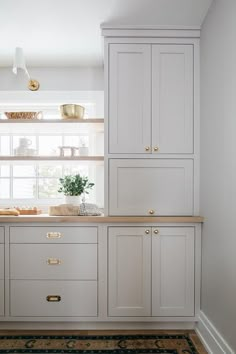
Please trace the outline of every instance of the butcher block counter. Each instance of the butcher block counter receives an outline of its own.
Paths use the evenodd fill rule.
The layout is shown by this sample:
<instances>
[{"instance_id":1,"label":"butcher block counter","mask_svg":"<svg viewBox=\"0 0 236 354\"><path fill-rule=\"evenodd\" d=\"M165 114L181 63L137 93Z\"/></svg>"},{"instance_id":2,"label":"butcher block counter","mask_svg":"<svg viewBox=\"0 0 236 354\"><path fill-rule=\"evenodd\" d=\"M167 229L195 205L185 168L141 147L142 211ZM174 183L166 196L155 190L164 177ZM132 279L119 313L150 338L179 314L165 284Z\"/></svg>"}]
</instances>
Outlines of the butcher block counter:
<instances>
[{"instance_id":1,"label":"butcher block counter","mask_svg":"<svg viewBox=\"0 0 236 354\"><path fill-rule=\"evenodd\" d=\"M145 217L141 216L117 216L55 216L50 216L47 214L41 214L39 215L31 215L9 216L0 216L0 223L29 223L33 222L40 223L59 223L99 223L97 224L104 223L108 224L111 223L202 223L204 220L204 218L200 216L149 216Z\"/></svg>"}]
</instances>

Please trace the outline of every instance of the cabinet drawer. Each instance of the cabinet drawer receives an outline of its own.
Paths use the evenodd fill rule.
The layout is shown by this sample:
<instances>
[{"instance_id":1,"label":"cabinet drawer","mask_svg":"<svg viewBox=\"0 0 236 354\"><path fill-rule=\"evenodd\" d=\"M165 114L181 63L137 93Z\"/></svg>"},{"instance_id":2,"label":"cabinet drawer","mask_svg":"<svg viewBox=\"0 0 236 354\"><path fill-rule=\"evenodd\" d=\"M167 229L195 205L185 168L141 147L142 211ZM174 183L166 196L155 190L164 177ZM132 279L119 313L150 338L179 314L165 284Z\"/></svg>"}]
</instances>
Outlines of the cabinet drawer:
<instances>
[{"instance_id":1,"label":"cabinet drawer","mask_svg":"<svg viewBox=\"0 0 236 354\"><path fill-rule=\"evenodd\" d=\"M97 281L37 281L19 280L11 280L10 311L11 316L48 316L46 317L55 316L97 316Z\"/></svg>"},{"instance_id":2,"label":"cabinet drawer","mask_svg":"<svg viewBox=\"0 0 236 354\"><path fill-rule=\"evenodd\" d=\"M2 244L0 244L0 279L4 279L4 245Z\"/></svg>"},{"instance_id":3,"label":"cabinet drawer","mask_svg":"<svg viewBox=\"0 0 236 354\"><path fill-rule=\"evenodd\" d=\"M4 316L4 280L0 280L0 316Z\"/></svg>"},{"instance_id":4,"label":"cabinet drawer","mask_svg":"<svg viewBox=\"0 0 236 354\"><path fill-rule=\"evenodd\" d=\"M0 243L4 243L4 228L2 227L0 227Z\"/></svg>"},{"instance_id":5,"label":"cabinet drawer","mask_svg":"<svg viewBox=\"0 0 236 354\"><path fill-rule=\"evenodd\" d=\"M47 245L43 244L10 244L10 273L11 279L52 279L97 280L97 244L57 244L53 245L51 244Z\"/></svg>"},{"instance_id":6,"label":"cabinet drawer","mask_svg":"<svg viewBox=\"0 0 236 354\"><path fill-rule=\"evenodd\" d=\"M60 227L48 225L49 226L39 226L31 227L33 226L15 227L10 227L10 242L13 243L97 243L97 227Z\"/></svg>"},{"instance_id":7,"label":"cabinet drawer","mask_svg":"<svg viewBox=\"0 0 236 354\"><path fill-rule=\"evenodd\" d=\"M109 163L109 215L193 215L193 160L189 159L124 159L111 159Z\"/></svg>"}]
</instances>

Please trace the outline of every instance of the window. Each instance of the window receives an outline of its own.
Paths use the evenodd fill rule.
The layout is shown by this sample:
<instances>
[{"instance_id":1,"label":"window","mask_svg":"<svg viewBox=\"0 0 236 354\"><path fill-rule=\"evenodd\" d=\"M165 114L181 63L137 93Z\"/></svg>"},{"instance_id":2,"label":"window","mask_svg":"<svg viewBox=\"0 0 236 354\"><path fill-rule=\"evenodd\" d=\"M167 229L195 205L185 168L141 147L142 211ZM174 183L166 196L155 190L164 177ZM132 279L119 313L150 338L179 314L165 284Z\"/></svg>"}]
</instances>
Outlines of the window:
<instances>
[{"instance_id":1,"label":"window","mask_svg":"<svg viewBox=\"0 0 236 354\"><path fill-rule=\"evenodd\" d=\"M91 101L88 96L83 102L78 98L82 93L77 93L77 99L73 98L73 102L85 106L85 119L81 122L69 122L60 120L59 105L65 103L57 94L53 99L54 103L47 103L39 102L0 104L0 186L0 206L38 206L45 209L49 205L63 204L63 197L58 191L59 178L65 175L79 173L84 176L88 176L90 181L95 183L95 187L90 191L89 195L82 196L83 201L96 203L99 207L103 207L104 199L104 166L103 162L104 148L104 128L101 119L91 123L90 118L101 118L101 108L103 104L103 95L98 94ZM13 111L33 111L42 112L42 120L28 121L7 120L4 113ZM79 149L84 146L88 149ZM54 102L57 97L57 103Z\"/></svg>"}]
</instances>

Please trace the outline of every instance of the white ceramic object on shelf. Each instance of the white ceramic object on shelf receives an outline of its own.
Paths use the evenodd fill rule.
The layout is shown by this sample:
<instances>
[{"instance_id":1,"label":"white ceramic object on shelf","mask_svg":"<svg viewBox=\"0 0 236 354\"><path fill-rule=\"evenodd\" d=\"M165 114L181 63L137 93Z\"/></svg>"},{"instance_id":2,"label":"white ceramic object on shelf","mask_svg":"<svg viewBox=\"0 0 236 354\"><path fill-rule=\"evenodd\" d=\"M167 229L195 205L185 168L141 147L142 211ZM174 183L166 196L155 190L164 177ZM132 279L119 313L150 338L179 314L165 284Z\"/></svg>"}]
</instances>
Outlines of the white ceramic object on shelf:
<instances>
[{"instance_id":1,"label":"white ceramic object on shelf","mask_svg":"<svg viewBox=\"0 0 236 354\"><path fill-rule=\"evenodd\" d=\"M65 200L65 204L74 205L79 205L81 202L81 196L64 196Z\"/></svg>"}]
</instances>

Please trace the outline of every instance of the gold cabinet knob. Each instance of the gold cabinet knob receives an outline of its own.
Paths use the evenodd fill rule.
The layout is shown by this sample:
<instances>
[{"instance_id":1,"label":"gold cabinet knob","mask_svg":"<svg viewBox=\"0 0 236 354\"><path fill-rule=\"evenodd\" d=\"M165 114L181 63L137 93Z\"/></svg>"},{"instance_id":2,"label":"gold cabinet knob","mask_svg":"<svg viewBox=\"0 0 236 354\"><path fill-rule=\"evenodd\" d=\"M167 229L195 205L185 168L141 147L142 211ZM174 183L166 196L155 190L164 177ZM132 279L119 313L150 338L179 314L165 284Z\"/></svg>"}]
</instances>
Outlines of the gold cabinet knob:
<instances>
[{"instance_id":1,"label":"gold cabinet knob","mask_svg":"<svg viewBox=\"0 0 236 354\"><path fill-rule=\"evenodd\" d=\"M154 152L158 152L159 150L159 149L156 145L153 149Z\"/></svg>"},{"instance_id":2,"label":"gold cabinet knob","mask_svg":"<svg viewBox=\"0 0 236 354\"><path fill-rule=\"evenodd\" d=\"M146 146L145 149L146 152L150 151L150 146Z\"/></svg>"},{"instance_id":3,"label":"gold cabinet knob","mask_svg":"<svg viewBox=\"0 0 236 354\"><path fill-rule=\"evenodd\" d=\"M154 229L154 231L153 231L155 235L159 234L159 230L158 229Z\"/></svg>"},{"instance_id":4,"label":"gold cabinet knob","mask_svg":"<svg viewBox=\"0 0 236 354\"><path fill-rule=\"evenodd\" d=\"M155 211L151 209L147 212L151 215L152 215L156 212Z\"/></svg>"},{"instance_id":5,"label":"gold cabinet knob","mask_svg":"<svg viewBox=\"0 0 236 354\"><path fill-rule=\"evenodd\" d=\"M146 229L145 232L146 234L150 234L150 230L148 229Z\"/></svg>"}]
</instances>

